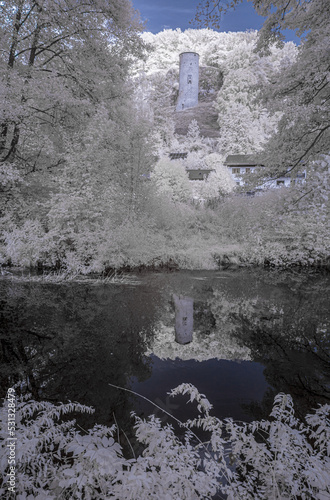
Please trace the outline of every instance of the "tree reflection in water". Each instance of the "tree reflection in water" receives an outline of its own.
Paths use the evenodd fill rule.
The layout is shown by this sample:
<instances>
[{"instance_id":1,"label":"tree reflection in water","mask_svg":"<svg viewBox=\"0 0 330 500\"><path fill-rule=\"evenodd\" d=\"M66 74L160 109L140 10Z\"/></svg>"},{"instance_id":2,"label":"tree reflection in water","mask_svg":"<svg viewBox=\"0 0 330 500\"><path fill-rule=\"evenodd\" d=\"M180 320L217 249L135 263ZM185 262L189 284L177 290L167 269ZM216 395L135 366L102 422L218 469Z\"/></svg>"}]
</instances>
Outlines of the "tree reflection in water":
<instances>
[{"instance_id":1,"label":"tree reflection in water","mask_svg":"<svg viewBox=\"0 0 330 500\"><path fill-rule=\"evenodd\" d=\"M324 404L330 402L330 361L329 338L329 318L324 318L324 309L318 304L312 304L308 301L302 301L299 309L292 307L287 310L281 326L276 325L252 326L243 320L242 337L251 350L253 358L264 364L266 368L264 372L266 379L273 388L272 398L267 394L268 405L267 412L271 406L273 398L278 392L290 393L294 399L297 413L300 419L310 410L317 407L318 403Z\"/></svg>"},{"instance_id":2,"label":"tree reflection in water","mask_svg":"<svg viewBox=\"0 0 330 500\"><path fill-rule=\"evenodd\" d=\"M2 281L0 285L1 289L1 319L0 332L1 348L0 357L1 397L5 396L7 388L16 382L21 381L21 389L29 391L35 400L62 401L77 401L93 406L96 410L92 420L88 415L79 418L79 423L84 426L89 426L95 423L110 425L114 420L114 416L126 432L130 429L129 412L133 409L132 400L126 393L110 388L108 381L126 388L132 375L142 380L150 376L150 362L144 355L145 347L141 339L141 332L148 332L152 335L154 321L157 316L157 294L153 292L153 301L146 300L147 291L141 287L138 295L131 286L114 287L77 285L39 285L11 283Z\"/></svg>"},{"instance_id":3,"label":"tree reflection in water","mask_svg":"<svg viewBox=\"0 0 330 500\"><path fill-rule=\"evenodd\" d=\"M51 401L75 401L96 407L93 422L85 421L84 426L96 423L111 425L115 416L122 428L130 429L129 411L134 408L134 400L124 392L111 388L108 383L129 388L132 380L152 380L152 364L148 356L151 352L160 358L190 360L253 360L265 366L264 375L273 389L265 393L262 402L254 402L245 407L255 419L267 417L276 393L285 392L293 395L298 416L303 416L318 404L329 402L329 342L330 280L328 276L258 270L240 270L223 272L198 273L186 272L143 275L139 285L102 285L66 284L58 285L10 282L5 280L0 282L1 302L0 340L1 344L1 398L8 386L19 381L31 392L34 399L45 399ZM194 302L194 327L193 342L181 346L174 341L175 310L171 298L174 294L190 297ZM211 401L218 384L206 382L207 387L198 387ZM167 394L158 393L163 402Z\"/></svg>"},{"instance_id":4,"label":"tree reflection in water","mask_svg":"<svg viewBox=\"0 0 330 500\"><path fill-rule=\"evenodd\" d=\"M245 406L256 419L264 418L270 413L275 395L280 392L289 393L294 398L296 411L299 417L303 418L306 413L320 404L330 403L330 293L329 280L315 276L310 281L298 274L290 284L286 284L286 293L282 294L275 293L271 300L253 295L249 298L236 298L216 290L209 304L218 328L230 335L234 342L249 349L251 358L265 366L264 374L272 389L268 389L261 404L254 403ZM275 273L274 286L284 285L279 280L279 276ZM272 284L271 273L268 278L268 284Z\"/></svg>"}]
</instances>

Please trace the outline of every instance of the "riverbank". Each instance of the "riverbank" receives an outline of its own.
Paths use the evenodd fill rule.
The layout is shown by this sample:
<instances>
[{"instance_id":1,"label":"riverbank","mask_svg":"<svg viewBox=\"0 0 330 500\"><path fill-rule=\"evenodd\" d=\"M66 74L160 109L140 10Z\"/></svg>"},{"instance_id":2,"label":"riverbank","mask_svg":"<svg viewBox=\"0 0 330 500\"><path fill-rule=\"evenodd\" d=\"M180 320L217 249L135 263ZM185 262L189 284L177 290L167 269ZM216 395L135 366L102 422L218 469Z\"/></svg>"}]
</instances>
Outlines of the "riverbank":
<instances>
[{"instance_id":1,"label":"riverbank","mask_svg":"<svg viewBox=\"0 0 330 500\"><path fill-rule=\"evenodd\" d=\"M226 199L213 208L201 207L179 203L171 203L167 200L154 205L148 213L132 214L129 219L115 220L104 216L95 221L83 219L78 223L45 220L41 221L36 216L19 223L3 224L0 228L0 266L16 266L44 271L58 271L72 275L87 275L94 274L105 276L120 271L185 269L190 270L216 270L231 266L255 266L284 268L295 267L330 269L330 230L328 217L318 216L317 211L285 212L283 208L284 201L282 193L269 193L254 199L234 197Z\"/></svg>"},{"instance_id":2,"label":"riverbank","mask_svg":"<svg viewBox=\"0 0 330 500\"><path fill-rule=\"evenodd\" d=\"M182 270L197 271L210 271L233 270L241 268L248 268L286 270L308 270L312 272L330 272L330 254L308 249L303 249L290 253L286 247L278 245L272 247L273 252L267 252L267 248L256 247L252 249L246 246L232 245L225 246L220 249L215 247L202 249L191 248L188 252L176 252L171 255L154 257L150 261L142 262L131 255L127 262L119 267L108 265L98 271L90 270L88 266L77 270L68 269L64 266L54 267L39 262L34 266L20 266L8 264L0 266L0 274L4 277L14 280L23 281L60 283L67 282L76 282L97 284L118 283L130 283L135 280L135 275L146 272L174 272Z\"/></svg>"}]
</instances>

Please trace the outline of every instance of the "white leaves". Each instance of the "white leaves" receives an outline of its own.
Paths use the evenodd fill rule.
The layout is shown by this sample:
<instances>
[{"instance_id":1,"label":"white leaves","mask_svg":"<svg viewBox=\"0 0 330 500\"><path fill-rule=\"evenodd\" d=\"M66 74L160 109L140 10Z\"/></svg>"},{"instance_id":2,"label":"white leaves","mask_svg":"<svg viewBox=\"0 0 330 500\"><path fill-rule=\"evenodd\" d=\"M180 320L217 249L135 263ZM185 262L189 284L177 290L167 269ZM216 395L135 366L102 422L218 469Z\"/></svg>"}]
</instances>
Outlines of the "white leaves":
<instances>
[{"instance_id":1,"label":"white leaves","mask_svg":"<svg viewBox=\"0 0 330 500\"><path fill-rule=\"evenodd\" d=\"M11 163L4 163L0 165L0 186L2 190L7 189L12 186L16 183L24 181L23 180L22 176L19 171L17 167Z\"/></svg>"},{"instance_id":2,"label":"white leaves","mask_svg":"<svg viewBox=\"0 0 330 500\"><path fill-rule=\"evenodd\" d=\"M156 165L151 175L152 182L154 183L159 194L164 194L170 198L173 202L184 202L191 198L191 188L185 168L179 161L172 161L166 158L162 158Z\"/></svg>"},{"instance_id":3,"label":"white leaves","mask_svg":"<svg viewBox=\"0 0 330 500\"><path fill-rule=\"evenodd\" d=\"M62 470L62 473L66 476L72 477L75 476L75 471L72 469L66 469Z\"/></svg>"},{"instance_id":4,"label":"white leaves","mask_svg":"<svg viewBox=\"0 0 330 500\"><path fill-rule=\"evenodd\" d=\"M57 406L44 402L18 403L17 436L20 443L17 456L18 498L58 498L62 496L78 499L108 498L109 492L116 498L158 498L171 500L175 498L190 500L211 497L219 490L229 498L239 498L267 500L274 497L287 498L293 495L303 498L328 498L330 490L329 465L330 405L321 406L315 413L306 417L306 424L295 419L291 395L278 394L275 399L271 420L257 421L247 424L237 423L229 419L224 422L207 414L211 406L205 397L192 384L184 383L171 391L171 395L187 394L191 402L196 402L204 413L199 418L185 423L187 427L198 426L210 433L209 441L196 443L196 438L190 430L181 440L176 436L171 426L162 427L160 420L152 415L146 421L135 416L135 430L137 439L146 445L143 454L136 459L124 459L119 445L114 439L115 427L96 426L82 436L73 427L73 421L66 425L58 421L62 415L74 410L87 411L91 410L81 405L71 403ZM232 470L225 456L230 455L239 475ZM1 473L5 473L7 465L6 460L0 463ZM54 439L49 447L46 443L51 435ZM2 421L5 409L1 408L0 415ZM3 451L6 443L2 440L0 446ZM60 454L53 453L58 448Z\"/></svg>"}]
</instances>

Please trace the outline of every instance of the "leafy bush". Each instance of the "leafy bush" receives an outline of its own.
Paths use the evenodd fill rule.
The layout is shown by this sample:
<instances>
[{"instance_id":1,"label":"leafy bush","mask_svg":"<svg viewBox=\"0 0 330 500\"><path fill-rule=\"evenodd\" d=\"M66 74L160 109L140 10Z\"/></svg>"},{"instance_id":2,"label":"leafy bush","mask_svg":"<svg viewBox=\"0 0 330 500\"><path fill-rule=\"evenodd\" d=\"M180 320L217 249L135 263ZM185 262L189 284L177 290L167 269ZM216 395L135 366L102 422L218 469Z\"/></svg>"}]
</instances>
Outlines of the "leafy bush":
<instances>
[{"instance_id":1,"label":"leafy bush","mask_svg":"<svg viewBox=\"0 0 330 500\"><path fill-rule=\"evenodd\" d=\"M171 261L180 269L216 269L226 264L247 265L267 265L279 267L297 266L329 266L330 252L329 209L323 199L321 208L314 202L298 209L294 201L300 193L299 188L274 190L255 197L230 195L218 199L212 208L179 201L182 185L167 185L175 191L158 193L156 178L151 182L142 181L139 194L129 205L123 200L124 209L121 204L122 197L112 191L112 186L94 203L89 182L83 195L76 194L54 195L50 204L42 217L29 218L14 222L10 215L0 220L2 233L0 253L0 264L10 263L22 266L44 266L60 268L74 274L102 273L105 269L114 268L148 266L152 267L165 266ZM175 162L168 162L176 169ZM190 184L185 176L184 182Z\"/></svg>"},{"instance_id":2,"label":"leafy bush","mask_svg":"<svg viewBox=\"0 0 330 500\"><path fill-rule=\"evenodd\" d=\"M46 248L45 235L44 230L41 224L38 220L33 220L27 219L21 227L13 225L3 232L4 248L5 252L1 260L5 261L6 257L15 265L20 265L28 267L36 266L39 260L43 260L45 256L44 253Z\"/></svg>"},{"instance_id":3,"label":"leafy bush","mask_svg":"<svg viewBox=\"0 0 330 500\"><path fill-rule=\"evenodd\" d=\"M330 405L322 405L311 415L306 415L306 423L300 422L294 415L293 403L290 395L278 394L269 420L256 421L249 424L236 423L231 419L221 420L210 415L212 406L203 394L190 384L183 384L171 391L170 395L188 394L190 402L197 402L198 417L183 423L174 418L186 431L183 438L176 435L171 425L161 426L161 420L152 415L146 420L135 416L135 432L138 442L144 444L145 448L141 455L130 458L125 458L121 447L115 440L115 426L107 427L96 425L83 435L75 429L75 421L61 418L72 411L93 412L91 408L75 403L53 405L52 403L21 400L17 403L16 424L17 441L15 466L17 499L55 499L158 498L171 500L177 498L190 500L211 498L218 492L230 499L274 499L278 498L327 499L330 494L330 478L328 473L330 462L330 423L329 419ZM8 469L7 426L8 404L7 399L0 413L2 458L0 464L1 478L0 493L3 498L10 498ZM203 442L191 431L201 428L209 434L209 440Z\"/></svg>"},{"instance_id":4,"label":"leafy bush","mask_svg":"<svg viewBox=\"0 0 330 500\"><path fill-rule=\"evenodd\" d=\"M162 158L157 163L151 176L151 179L159 193L167 195L172 201L177 202L188 201L191 197L191 188L185 167L178 161L172 161L166 158Z\"/></svg>"}]
</instances>

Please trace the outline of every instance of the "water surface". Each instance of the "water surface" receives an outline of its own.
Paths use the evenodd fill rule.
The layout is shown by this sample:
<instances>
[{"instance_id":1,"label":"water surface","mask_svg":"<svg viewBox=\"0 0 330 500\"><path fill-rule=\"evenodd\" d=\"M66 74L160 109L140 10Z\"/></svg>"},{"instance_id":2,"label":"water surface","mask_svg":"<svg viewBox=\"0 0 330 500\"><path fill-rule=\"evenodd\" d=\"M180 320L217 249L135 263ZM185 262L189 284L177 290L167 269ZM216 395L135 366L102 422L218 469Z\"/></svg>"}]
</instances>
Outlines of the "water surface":
<instances>
[{"instance_id":1,"label":"water surface","mask_svg":"<svg viewBox=\"0 0 330 500\"><path fill-rule=\"evenodd\" d=\"M8 386L20 381L22 390L29 390L35 399L45 399L53 402L70 400L94 406L96 410L94 417L85 417L84 426L96 423L111 425L115 419L127 433L131 426L130 411L134 410L143 417L155 410L148 402L107 385L111 383L137 391L182 420L187 418L191 411L184 398L168 399L167 392L182 382L191 382L213 403L215 415L247 421L268 417L275 393L282 392L293 394L298 415L302 416L320 403L330 402L329 344L330 302L330 276L316 273L240 269L231 271L149 273L130 276L115 283L77 283L55 284L4 279L0 280L1 398ZM174 339L175 313L172 294L193 298L193 341L186 345L178 345ZM158 417L169 418L156 409Z\"/></svg>"}]
</instances>

